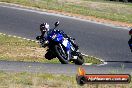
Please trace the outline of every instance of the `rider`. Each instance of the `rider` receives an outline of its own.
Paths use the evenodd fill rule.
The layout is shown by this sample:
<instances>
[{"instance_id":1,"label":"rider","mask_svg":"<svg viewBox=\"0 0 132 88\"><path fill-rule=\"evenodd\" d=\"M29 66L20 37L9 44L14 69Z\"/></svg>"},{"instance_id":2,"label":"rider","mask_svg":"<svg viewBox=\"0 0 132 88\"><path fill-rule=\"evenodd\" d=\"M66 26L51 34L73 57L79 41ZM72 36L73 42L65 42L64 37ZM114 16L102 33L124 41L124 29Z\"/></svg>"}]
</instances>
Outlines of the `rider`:
<instances>
[{"instance_id":1,"label":"rider","mask_svg":"<svg viewBox=\"0 0 132 88\"><path fill-rule=\"evenodd\" d=\"M129 34L131 37L128 42L129 46L131 50L132 53L132 28L129 32Z\"/></svg>"},{"instance_id":2,"label":"rider","mask_svg":"<svg viewBox=\"0 0 132 88\"><path fill-rule=\"evenodd\" d=\"M42 39L45 41L46 41L49 33L53 31L56 31L62 33L65 38L69 38L68 39L72 44L75 48L75 50L78 50L78 46L74 43L73 43L71 39L73 38L70 37L61 30L51 29L50 28L48 23L42 23L40 26L41 36L37 36L36 38L37 40ZM41 42L41 44L44 48L45 46L45 42ZM68 54L70 54L69 51ZM70 55L68 55L69 57L70 57ZM71 58L68 58L68 60L69 59Z\"/></svg>"}]
</instances>

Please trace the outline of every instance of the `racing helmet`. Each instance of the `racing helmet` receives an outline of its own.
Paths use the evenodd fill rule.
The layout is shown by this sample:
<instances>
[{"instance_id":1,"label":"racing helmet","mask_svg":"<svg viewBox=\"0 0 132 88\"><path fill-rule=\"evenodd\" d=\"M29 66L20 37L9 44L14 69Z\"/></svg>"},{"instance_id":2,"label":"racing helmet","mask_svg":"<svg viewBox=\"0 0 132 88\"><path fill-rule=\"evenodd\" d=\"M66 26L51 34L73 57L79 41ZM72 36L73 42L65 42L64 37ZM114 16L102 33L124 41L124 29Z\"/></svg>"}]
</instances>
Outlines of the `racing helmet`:
<instances>
[{"instance_id":1,"label":"racing helmet","mask_svg":"<svg viewBox=\"0 0 132 88\"><path fill-rule=\"evenodd\" d=\"M49 31L49 24L47 23L42 23L40 26L40 31L43 32Z\"/></svg>"}]
</instances>

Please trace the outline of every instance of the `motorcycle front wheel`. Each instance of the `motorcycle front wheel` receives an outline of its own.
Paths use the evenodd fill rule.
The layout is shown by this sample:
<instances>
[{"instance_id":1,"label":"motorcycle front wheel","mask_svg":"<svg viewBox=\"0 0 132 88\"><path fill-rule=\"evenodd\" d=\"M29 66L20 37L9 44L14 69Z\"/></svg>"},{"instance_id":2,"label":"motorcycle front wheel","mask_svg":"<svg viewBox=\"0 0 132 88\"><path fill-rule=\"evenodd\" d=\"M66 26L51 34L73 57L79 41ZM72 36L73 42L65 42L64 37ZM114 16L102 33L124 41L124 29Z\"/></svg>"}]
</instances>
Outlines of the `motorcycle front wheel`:
<instances>
[{"instance_id":1,"label":"motorcycle front wheel","mask_svg":"<svg viewBox=\"0 0 132 88\"><path fill-rule=\"evenodd\" d=\"M55 45L55 50L57 54L57 57L62 64L68 64L69 62L67 59L67 55L65 51L64 53L64 49L63 51L60 45Z\"/></svg>"}]
</instances>

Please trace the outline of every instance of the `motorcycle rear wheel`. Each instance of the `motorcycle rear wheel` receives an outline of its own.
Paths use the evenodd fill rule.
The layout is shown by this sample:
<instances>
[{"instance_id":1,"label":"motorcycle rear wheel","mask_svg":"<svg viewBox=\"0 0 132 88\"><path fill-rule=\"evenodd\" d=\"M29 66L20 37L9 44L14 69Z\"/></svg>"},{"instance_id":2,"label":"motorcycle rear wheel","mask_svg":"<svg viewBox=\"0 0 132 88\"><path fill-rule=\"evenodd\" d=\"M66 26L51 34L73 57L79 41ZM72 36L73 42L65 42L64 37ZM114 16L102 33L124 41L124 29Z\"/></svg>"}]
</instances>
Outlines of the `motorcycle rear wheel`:
<instances>
[{"instance_id":1,"label":"motorcycle rear wheel","mask_svg":"<svg viewBox=\"0 0 132 88\"><path fill-rule=\"evenodd\" d=\"M84 59L82 54L81 54L79 51L77 56L79 57L75 60L75 64L78 65L82 65L84 63Z\"/></svg>"}]
</instances>

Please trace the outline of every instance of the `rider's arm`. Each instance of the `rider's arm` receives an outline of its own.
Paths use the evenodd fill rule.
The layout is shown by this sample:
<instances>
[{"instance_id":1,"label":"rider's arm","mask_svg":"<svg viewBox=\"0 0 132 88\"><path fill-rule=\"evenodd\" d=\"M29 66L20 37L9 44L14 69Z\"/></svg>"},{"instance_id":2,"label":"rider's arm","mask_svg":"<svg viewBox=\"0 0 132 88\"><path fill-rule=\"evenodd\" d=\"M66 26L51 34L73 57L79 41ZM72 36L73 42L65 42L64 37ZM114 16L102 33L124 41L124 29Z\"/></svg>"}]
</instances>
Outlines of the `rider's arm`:
<instances>
[{"instance_id":1,"label":"rider's arm","mask_svg":"<svg viewBox=\"0 0 132 88\"><path fill-rule=\"evenodd\" d=\"M41 35L42 36L37 36L36 39L40 41L39 42L42 48L43 46L45 48L46 47L48 42L46 37Z\"/></svg>"}]
</instances>

